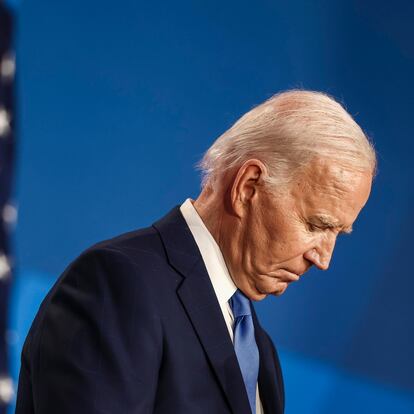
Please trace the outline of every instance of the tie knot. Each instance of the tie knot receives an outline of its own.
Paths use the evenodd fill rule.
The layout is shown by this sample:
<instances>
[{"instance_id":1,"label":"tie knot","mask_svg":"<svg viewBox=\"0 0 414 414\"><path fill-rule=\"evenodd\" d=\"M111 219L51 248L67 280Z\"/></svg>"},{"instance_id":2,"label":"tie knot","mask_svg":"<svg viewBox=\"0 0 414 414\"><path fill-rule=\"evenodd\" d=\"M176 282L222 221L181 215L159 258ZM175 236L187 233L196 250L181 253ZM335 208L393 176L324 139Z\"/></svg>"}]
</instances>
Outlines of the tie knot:
<instances>
[{"instance_id":1,"label":"tie knot","mask_svg":"<svg viewBox=\"0 0 414 414\"><path fill-rule=\"evenodd\" d=\"M234 317L237 318L241 316L251 315L250 301L249 300L240 290L236 290L236 291L230 299L229 303L233 313Z\"/></svg>"}]
</instances>

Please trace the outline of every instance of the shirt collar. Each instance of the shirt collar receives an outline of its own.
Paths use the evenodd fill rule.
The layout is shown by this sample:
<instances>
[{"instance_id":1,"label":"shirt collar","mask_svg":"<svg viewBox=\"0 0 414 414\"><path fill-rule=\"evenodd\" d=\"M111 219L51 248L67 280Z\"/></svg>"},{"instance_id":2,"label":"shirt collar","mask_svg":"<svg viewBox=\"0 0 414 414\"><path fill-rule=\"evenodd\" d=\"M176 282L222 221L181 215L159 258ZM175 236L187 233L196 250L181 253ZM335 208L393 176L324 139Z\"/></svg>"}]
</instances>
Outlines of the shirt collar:
<instances>
[{"instance_id":1,"label":"shirt collar","mask_svg":"<svg viewBox=\"0 0 414 414\"><path fill-rule=\"evenodd\" d=\"M193 201L189 198L181 205L180 210L192 234L199 249L218 300L220 304L227 302L235 292L237 288L232 279L226 265L221 251L217 243L207 228L193 205Z\"/></svg>"}]
</instances>

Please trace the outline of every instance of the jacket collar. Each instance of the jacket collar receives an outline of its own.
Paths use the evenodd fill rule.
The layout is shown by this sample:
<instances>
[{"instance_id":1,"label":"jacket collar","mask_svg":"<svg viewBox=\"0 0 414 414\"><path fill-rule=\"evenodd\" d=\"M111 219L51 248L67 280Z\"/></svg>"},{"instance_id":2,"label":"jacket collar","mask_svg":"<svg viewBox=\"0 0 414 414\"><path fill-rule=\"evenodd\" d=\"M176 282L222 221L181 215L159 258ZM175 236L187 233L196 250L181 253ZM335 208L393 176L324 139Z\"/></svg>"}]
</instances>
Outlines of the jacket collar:
<instances>
[{"instance_id":1,"label":"jacket collar","mask_svg":"<svg viewBox=\"0 0 414 414\"><path fill-rule=\"evenodd\" d=\"M230 406L232 412L239 414L251 414L247 395L235 352L212 285L200 253L193 237L182 215L177 206L163 218L153 225L159 233L163 242L170 265L184 277L177 291L179 297L190 319Z\"/></svg>"},{"instance_id":2,"label":"jacket collar","mask_svg":"<svg viewBox=\"0 0 414 414\"><path fill-rule=\"evenodd\" d=\"M169 263L175 270L183 276L183 280L178 289L177 293L190 319L230 406L232 412L239 414L251 414L249 403L242 376L234 349L215 293L197 245L180 211L178 206L153 225L159 233L165 249ZM259 388L262 402L265 412L281 414L279 403L276 375L270 343L259 324L255 313L253 311L257 345L259 349L260 358L259 379Z\"/></svg>"},{"instance_id":3,"label":"jacket collar","mask_svg":"<svg viewBox=\"0 0 414 414\"><path fill-rule=\"evenodd\" d=\"M265 413L280 414L284 413L284 387L280 363L276 352L273 347L267 334L260 325L255 311L253 307L253 321L255 328L255 336L259 351L260 359L258 383L263 407Z\"/></svg>"}]
</instances>

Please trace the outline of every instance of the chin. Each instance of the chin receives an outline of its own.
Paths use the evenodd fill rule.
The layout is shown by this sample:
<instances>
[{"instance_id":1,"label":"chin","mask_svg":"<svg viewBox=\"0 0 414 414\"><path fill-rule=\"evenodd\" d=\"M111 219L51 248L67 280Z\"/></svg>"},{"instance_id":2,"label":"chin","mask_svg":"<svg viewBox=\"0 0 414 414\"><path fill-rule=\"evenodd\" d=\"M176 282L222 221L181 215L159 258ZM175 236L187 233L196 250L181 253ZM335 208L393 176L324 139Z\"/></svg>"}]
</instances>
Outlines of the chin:
<instances>
[{"instance_id":1,"label":"chin","mask_svg":"<svg viewBox=\"0 0 414 414\"><path fill-rule=\"evenodd\" d=\"M284 282L281 282L277 288L277 289L272 292L271 294L275 296L281 296L286 290L288 286L288 283Z\"/></svg>"},{"instance_id":2,"label":"chin","mask_svg":"<svg viewBox=\"0 0 414 414\"><path fill-rule=\"evenodd\" d=\"M272 295L277 296L281 296L286 290L286 288L284 288L278 291L273 292Z\"/></svg>"},{"instance_id":3,"label":"chin","mask_svg":"<svg viewBox=\"0 0 414 414\"><path fill-rule=\"evenodd\" d=\"M250 295L250 299L254 301L260 301L264 299L268 296L268 293L263 293L259 291L255 292L254 291L252 295Z\"/></svg>"},{"instance_id":4,"label":"chin","mask_svg":"<svg viewBox=\"0 0 414 414\"><path fill-rule=\"evenodd\" d=\"M239 287L239 288L250 300L255 301L260 301L267 297L269 293L262 290L257 285L253 284L248 284L248 285L243 288L244 287Z\"/></svg>"},{"instance_id":5,"label":"chin","mask_svg":"<svg viewBox=\"0 0 414 414\"><path fill-rule=\"evenodd\" d=\"M256 279L254 286L258 296L261 297L253 300L263 300L266 296L270 295L279 296L283 294L287 288L289 284L288 282L281 281L274 278L265 277L265 278Z\"/></svg>"}]
</instances>

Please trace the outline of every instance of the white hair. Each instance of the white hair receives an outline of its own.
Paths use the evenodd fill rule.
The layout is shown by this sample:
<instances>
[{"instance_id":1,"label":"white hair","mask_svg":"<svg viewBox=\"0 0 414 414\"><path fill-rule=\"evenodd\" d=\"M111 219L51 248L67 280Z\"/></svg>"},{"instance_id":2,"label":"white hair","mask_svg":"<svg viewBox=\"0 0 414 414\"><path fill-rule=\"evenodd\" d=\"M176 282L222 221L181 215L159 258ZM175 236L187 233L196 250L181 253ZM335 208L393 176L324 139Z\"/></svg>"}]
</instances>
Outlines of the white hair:
<instances>
[{"instance_id":1,"label":"white hair","mask_svg":"<svg viewBox=\"0 0 414 414\"><path fill-rule=\"evenodd\" d=\"M268 171L268 176L264 177L265 182L271 186L287 185L301 169L307 166L311 160L317 157L332 159L343 165L359 171L368 171L375 175L376 167L376 155L372 144L366 135L348 112L334 99L326 94L320 92L300 90L289 90L275 95L246 113L229 129L220 136L207 151L198 166L202 173L202 187L208 185L214 187L214 183L222 177L225 172L235 167L239 167L246 161L253 158L258 159L265 165Z\"/></svg>"}]
</instances>

